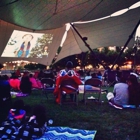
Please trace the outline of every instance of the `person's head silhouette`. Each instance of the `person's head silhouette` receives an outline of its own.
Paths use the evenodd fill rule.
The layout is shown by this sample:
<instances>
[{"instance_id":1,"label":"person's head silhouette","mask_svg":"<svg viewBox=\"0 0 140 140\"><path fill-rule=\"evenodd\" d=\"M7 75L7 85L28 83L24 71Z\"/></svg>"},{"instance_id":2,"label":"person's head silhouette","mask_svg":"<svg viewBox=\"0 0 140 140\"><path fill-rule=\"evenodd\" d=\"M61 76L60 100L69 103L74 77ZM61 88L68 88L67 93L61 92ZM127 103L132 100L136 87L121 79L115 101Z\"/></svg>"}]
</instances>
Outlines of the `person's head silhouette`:
<instances>
[{"instance_id":1,"label":"person's head silhouette","mask_svg":"<svg viewBox=\"0 0 140 140\"><path fill-rule=\"evenodd\" d=\"M68 69L72 69L73 67L73 63L70 61L69 60L66 64L66 68Z\"/></svg>"}]
</instances>

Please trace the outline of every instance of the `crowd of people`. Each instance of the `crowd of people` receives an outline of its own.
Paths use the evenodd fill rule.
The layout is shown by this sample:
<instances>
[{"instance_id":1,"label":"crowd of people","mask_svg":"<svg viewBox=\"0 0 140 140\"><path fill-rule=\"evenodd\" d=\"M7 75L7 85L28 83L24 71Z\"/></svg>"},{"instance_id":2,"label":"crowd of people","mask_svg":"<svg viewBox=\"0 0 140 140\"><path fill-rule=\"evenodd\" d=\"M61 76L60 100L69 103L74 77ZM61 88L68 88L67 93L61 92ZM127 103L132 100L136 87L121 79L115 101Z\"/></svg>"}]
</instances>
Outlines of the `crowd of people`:
<instances>
[{"instance_id":1,"label":"crowd of people","mask_svg":"<svg viewBox=\"0 0 140 140\"><path fill-rule=\"evenodd\" d=\"M29 96L32 92L32 88L41 88L42 84L30 73L25 73L21 76L16 75L16 73L13 73L10 78L6 75L1 75L0 78L0 92L1 90L0 99L0 115L1 113L0 122L0 138L3 139L18 139L16 140L23 139L29 139L41 137L45 132L46 130L46 116L45 107L41 105L36 105L32 112L33 112L31 116L27 116L27 113L30 109L30 105L26 106L23 101L24 100L16 100L13 104L11 96L11 91L22 92L22 94L29 94Z\"/></svg>"},{"instance_id":2,"label":"crowd of people","mask_svg":"<svg viewBox=\"0 0 140 140\"><path fill-rule=\"evenodd\" d=\"M140 85L138 77L135 74L131 73L130 74L126 80L123 76L120 76L120 80L114 85L113 91L108 93L107 95L107 99L108 99L110 104L112 105L116 105L114 106L117 107L121 109L124 107L122 106L129 105L134 105L135 107L139 107L140 103Z\"/></svg>"},{"instance_id":3,"label":"crowd of people","mask_svg":"<svg viewBox=\"0 0 140 140\"><path fill-rule=\"evenodd\" d=\"M117 66L115 73L114 85L113 91L108 93L107 96L108 101L109 99L109 103L115 105L119 108L123 108L123 105L135 105L137 108L140 104L140 84L138 81L138 76L136 73L132 72L131 71L127 77L123 75L119 68ZM74 70L73 69L73 63L70 61L68 61L66 65L65 69L60 70L56 78L56 86L54 92L54 94L56 98L56 101L59 105L60 101L60 87L59 89L62 80L65 79L70 78L74 79L77 85L74 86L77 88L79 84L80 85L84 84L80 77L80 74ZM104 75L102 75L100 71L98 73L94 73L90 74L90 72L87 72L86 77L85 75L84 80L86 80L92 78L97 78L103 81L102 83L104 84L104 81L107 80L107 76L106 76L110 69L108 67L104 73ZM64 93L67 93L67 95L70 91L70 89L63 89ZM89 89L89 88L97 90L96 87L90 86L84 87Z\"/></svg>"},{"instance_id":4,"label":"crowd of people","mask_svg":"<svg viewBox=\"0 0 140 140\"><path fill-rule=\"evenodd\" d=\"M24 94L31 94L32 89L35 88L42 88L42 85L40 80L38 79L40 78L36 78L32 73L25 72L21 77L21 73L19 77L19 75L16 74L18 73L12 73L11 77L9 77L6 75L1 76L1 80L2 79L8 82L10 86L13 91L20 91Z\"/></svg>"},{"instance_id":5,"label":"crowd of people","mask_svg":"<svg viewBox=\"0 0 140 140\"><path fill-rule=\"evenodd\" d=\"M41 79L45 77L48 78L48 73L43 73L45 72L41 71L38 73L33 73L35 74L25 72L21 77L20 71L16 71L18 72L13 73L11 77L9 77L6 75L0 76L0 90L4 92L0 94L0 113L3 114L3 113L8 114L6 118L2 118L2 116L1 115L0 133L0 137L6 139L20 139L24 138L28 139L36 137L40 137L45 133L46 129L46 115L44 106L38 105L35 107L31 116L27 116L27 113L30 107L26 107L23 101L21 100L17 100L13 105L12 101L10 91L11 93L11 89L15 91L19 91L23 93L24 94L31 94L33 88L42 88L42 86ZM108 93L107 92L107 97L109 104L115 106L120 109L122 109L124 104L125 105L135 105L137 109L138 106L139 108L140 102L140 84L138 80L139 80L136 74L132 73L128 74L130 75L125 79L119 70L117 74L116 83L114 84L113 91ZM79 85L84 85L85 80L92 78L97 78L101 80L105 80L104 79L100 71L97 73L90 73L90 71L87 71L86 75L83 80L80 76L81 73L78 72L73 69L73 63L70 61L68 61L65 66L65 68L61 70L57 73L56 77L51 73L49 78L55 78L55 86L53 94L54 94L55 100L57 104L60 104L61 96L60 86L62 81L69 78L74 79L75 83L74 88L78 88ZM63 88L64 95L68 94L70 93L72 89L68 88ZM100 90L99 88L92 86L88 85L84 88L91 89Z\"/></svg>"},{"instance_id":6,"label":"crowd of people","mask_svg":"<svg viewBox=\"0 0 140 140\"><path fill-rule=\"evenodd\" d=\"M13 139L18 140L23 139L27 140L28 139L38 138L42 136L45 133L46 129L46 110L44 106L40 105L36 105L33 110L31 116L27 116L27 112L30 111L29 108L30 106L25 105L23 100L19 99L21 100L16 100L13 104L12 108L10 109L8 114L4 121L0 124L0 138L3 139Z\"/></svg>"},{"instance_id":7,"label":"crowd of people","mask_svg":"<svg viewBox=\"0 0 140 140\"><path fill-rule=\"evenodd\" d=\"M78 89L79 84L80 85L84 85L84 83L85 79L86 79L90 78L90 76L87 78L84 78L84 81L81 79L80 74L73 69L73 63L70 61L68 61L65 66L65 69L60 70L58 73L56 77L55 87L54 94L56 98L56 103L60 104L61 93L61 89L62 90L64 94L62 95L65 96L73 91L73 88L76 89ZM71 87L66 88L68 87L62 87L64 88L60 89L61 82L64 80L66 80L67 79L73 79L75 81L75 85L73 85L73 87L69 88ZM92 90L101 90L97 87L89 85L85 85L85 89ZM92 74L91 78L95 77Z\"/></svg>"}]
</instances>

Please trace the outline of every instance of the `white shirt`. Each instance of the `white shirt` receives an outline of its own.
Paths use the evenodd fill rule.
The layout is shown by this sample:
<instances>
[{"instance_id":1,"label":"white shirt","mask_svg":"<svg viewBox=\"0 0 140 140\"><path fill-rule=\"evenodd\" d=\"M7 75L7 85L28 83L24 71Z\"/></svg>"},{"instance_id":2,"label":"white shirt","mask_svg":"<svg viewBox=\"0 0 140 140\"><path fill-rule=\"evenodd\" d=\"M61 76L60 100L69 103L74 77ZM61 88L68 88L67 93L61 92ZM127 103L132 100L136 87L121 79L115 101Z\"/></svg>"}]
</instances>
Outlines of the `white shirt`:
<instances>
[{"instance_id":1,"label":"white shirt","mask_svg":"<svg viewBox=\"0 0 140 140\"><path fill-rule=\"evenodd\" d=\"M125 83L118 83L114 85L114 88L113 93L115 93L114 102L115 103L119 105L127 105L128 103L128 97L129 99L128 92L128 85Z\"/></svg>"}]
</instances>

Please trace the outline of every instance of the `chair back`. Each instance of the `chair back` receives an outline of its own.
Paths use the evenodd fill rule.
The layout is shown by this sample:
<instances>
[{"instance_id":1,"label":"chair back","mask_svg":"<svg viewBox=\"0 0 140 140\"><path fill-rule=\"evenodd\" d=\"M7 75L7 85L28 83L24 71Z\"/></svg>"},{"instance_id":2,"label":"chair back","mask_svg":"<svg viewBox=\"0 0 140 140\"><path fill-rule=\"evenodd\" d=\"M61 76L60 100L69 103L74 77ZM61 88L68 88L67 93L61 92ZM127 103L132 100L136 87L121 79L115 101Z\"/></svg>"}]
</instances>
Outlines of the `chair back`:
<instances>
[{"instance_id":1,"label":"chair back","mask_svg":"<svg viewBox=\"0 0 140 140\"><path fill-rule=\"evenodd\" d=\"M71 103L74 104L78 105L78 84L74 81L75 80L71 78L73 77L68 77L70 78L62 79L60 87L61 95L61 102L60 100L61 103L59 104L65 103L69 103L67 104ZM69 99L68 97L67 100L65 99L64 101L63 97L66 95L63 95L63 89L68 90L68 93L70 96L70 101L71 99L70 103L68 99Z\"/></svg>"},{"instance_id":2,"label":"chair back","mask_svg":"<svg viewBox=\"0 0 140 140\"><path fill-rule=\"evenodd\" d=\"M86 105L87 101L91 101L91 99L96 101L100 102L101 93L102 81L100 79L96 78L93 78L89 79L85 81L85 85L90 85L96 87L97 87L101 90L89 89L89 90L85 88L83 96L83 98ZM94 92L97 96L96 97L91 96L91 93L93 94ZM90 95L91 97L87 97ZM96 94L97 92L98 94L99 95Z\"/></svg>"},{"instance_id":3,"label":"chair back","mask_svg":"<svg viewBox=\"0 0 140 140\"><path fill-rule=\"evenodd\" d=\"M122 76L125 80L126 82L131 72L134 72L130 70L122 70Z\"/></svg>"},{"instance_id":4,"label":"chair back","mask_svg":"<svg viewBox=\"0 0 140 140\"><path fill-rule=\"evenodd\" d=\"M61 83L60 88L64 88L63 87L77 91L76 90L78 89L78 85L77 84L74 80L75 79L69 78L67 79L63 79Z\"/></svg>"},{"instance_id":5,"label":"chair back","mask_svg":"<svg viewBox=\"0 0 140 140\"><path fill-rule=\"evenodd\" d=\"M116 81L116 71L108 71L108 79L107 77L108 82L114 84Z\"/></svg>"},{"instance_id":6,"label":"chair back","mask_svg":"<svg viewBox=\"0 0 140 140\"><path fill-rule=\"evenodd\" d=\"M44 86L45 83L46 87L53 87L53 86L55 83L53 79L49 78L43 78L42 77L41 82Z\"/></svg>"},{"instance_id":7,"label":"chair back","mask_svg":"<svg viewBox=\"0 0 140 140\"><path fill-rule=\"evenodd\" d=\"M102 81L100 79L96 78L92 78L90 79L89 79L85 81L85 85L89 85L97 87L101 87L102 85Z\"/></svg>"}]
</instances>

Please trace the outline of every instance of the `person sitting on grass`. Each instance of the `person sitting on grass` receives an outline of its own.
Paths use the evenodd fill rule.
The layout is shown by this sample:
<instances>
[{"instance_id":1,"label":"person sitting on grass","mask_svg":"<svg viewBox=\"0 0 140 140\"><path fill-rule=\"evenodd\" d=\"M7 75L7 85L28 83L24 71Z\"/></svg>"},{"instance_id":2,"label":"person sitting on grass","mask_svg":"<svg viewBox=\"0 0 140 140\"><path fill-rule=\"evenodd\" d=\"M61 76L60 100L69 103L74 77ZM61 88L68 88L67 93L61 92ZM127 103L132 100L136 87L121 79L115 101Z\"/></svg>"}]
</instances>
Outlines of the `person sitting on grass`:
<instances>
[{"instance_id":1,"label":"person sitting on grass","mask_svg":"<svg viewBox=\"0 0 140 140\"><path fill-rule=\"evenodd\" d=\"M12 103L11 94L10 95L11 88L8 80L4 80L6 79L2 76L0 76L0 116L1 114L0 118L0 122L2 122L4 120L8 113L10 108L11 108Z\"/></svg>"},{"instance_id":2,"label":"person sitting on grass","mask_svg":"<svg viewBox=\"0 0 140 140\"><path fill-rule=\"evenodd\" d=\"M26 111L24 109L24 104L23 100L16 100L13 105L13 106L12 110L11 108L8 115L6 119L2 123L0 126L0 138L3 139L15 139L16 137L14 136L17 132L18 129L24 122L26 114Z\"/></svg>"},{"instance_id":3,"label":"person sitting on grass","mask_svg":"<svg viewBox=\"0 0 140 140\"><path fill-rule=\"evenodd\" d=\"M20 89L23 94L27 94L30 95L32 90L32 83L30 81L29 76L25 76L21 78L20 87Z\"/></svg>"},{"instance_id":4,"label":"person sitting on grass","mask_svg":"<svg viewBox=\"0 0 140 140\"><path fill-rule=\"evenodd\" d=\"M16 136L19 140L20 139L30 140L34 138L38 138L42 136L45 133L46 129L46 112L44 106L40 105L36 105L33 111L33 115L29 118L28 122L25 123L19 128L18 133Z\"/></svg>"},{"instance_id":5,"label":"person sitting on grass","mask_svg":"<svg viewBox=\"0 0 140 140\"><path fill-rule=\"evenodd\" d=\"M32 88L38 88L38 89L42 87L41 85L41 81L39 84L39 80L38 82L33 76L33 74L30 74L29 77L30 81L32 84Z\"/></svg>"},{"instance_id":6,"label":"person sitting on grass","mask_svg":"<svg viewBox=\"0 0 140 140\"><path fill-rule=\"evenodd\" d=\"M135 105L137 108L140 104L140 85L136 76L132 74L130 74L130 76L128 78L127 82L129 86L128 85L129 95L129 105Z\"/></svg>"},{"instance_id":7,"label":"person sitting on grass","mask_svg":"<svg viewBox=\"0 0 140 140\"><path fill-rule=\"evenodd\" d=\"M123 104L124 105L128 105L129 96L128 91L128 85L123 77L121 77L120 80L120 82L115 84L114 86L113 93L111 92L110 91L107 95L107 99L109 100L109 104L114 106L115 107L119 109L122 109Z\"/></svg>"},{"instance_id":8,"label":"person sitting on grass","mask_svg":"<svg viewBox=\"0 0 140 140\"><path fill-rule=\"evenodd\" d=\"M14 74L13 74L9 81L11 88L15 91L20 91L20 81L16 75Z\"/></svg>"}]
</instances>

